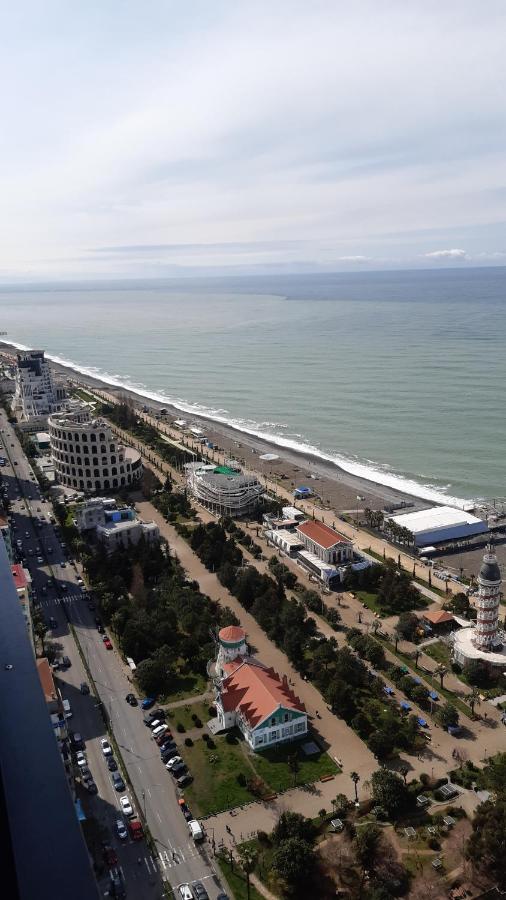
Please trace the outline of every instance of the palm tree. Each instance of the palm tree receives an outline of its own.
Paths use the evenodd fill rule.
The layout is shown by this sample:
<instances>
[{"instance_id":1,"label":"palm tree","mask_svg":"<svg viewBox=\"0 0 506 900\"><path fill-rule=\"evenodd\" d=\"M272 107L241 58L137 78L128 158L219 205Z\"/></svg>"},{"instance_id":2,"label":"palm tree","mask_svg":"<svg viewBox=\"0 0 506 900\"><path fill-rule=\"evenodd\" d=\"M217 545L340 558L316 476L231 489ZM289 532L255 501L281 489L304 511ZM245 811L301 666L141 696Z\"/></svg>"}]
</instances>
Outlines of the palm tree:
<instances>
[{"instance_id":1,"label":"palm tree","mask_svg":"<svg viewBox=\"0 0 506 900\"><path fill-rule=\"evenodd\" d=\"M257 852L255 848L247 846L239 846L238 851L241 862L241 866L246 876L247 896L248 900L250 900L250 874L254 869L257 859Z\"/></svg>"},{"instance_id":2,"label":"palm tree","mask_svg":"<svg viewBox=\"0 0 506 900\"><path fill-rule=\"evenodd\" d=\"M407 765L404 765L399 768L399 772L403 779L404 780L404 784L406 784L407 776L409 772L409 769Z\"/></svg>"},{"instance_id":3,"label":"palm tree","mask_svg":"<svg viewBox=\"0 0 506 900\"><path fill-rule=\"evenodd\" d=\"M447 673L447 668L443 665L441 664L437 666L438 667L434 670L434 674L440 678L441 685L441 689L443 689L443 680L445 676Z\"/></svg>"},{"instance_id":4,"label":"palm tree","mask_svg":"<svg viewBox=\"0 0 506 900\"><path fill-rule=\"evenodd\" d=\"M473 717L474 717L474 711L475 705L479 705L481 702L480 693L477 688L473 688L472 692L468 697L469 706L470 706Z\"/></svg>"},{"instance_id":5,"label":"palm tree","mask_svg":"<svg viewBox=\"0 0 506 900\"><path fill-rule=\"evenodd\" d=\"M358 805L358 787L357 787L359 780L360 782L360 777L357 772L353 771L350 775L350 777L354 784L355 790L355 801Z\"/></svg>"},{"instance_id":6,"label":"palm tree","mask_svg":"<svg viewBox=\"0 0 506 900\"><path fill-rule=\"evenodd\" d=\"M413 654L415 662L415 666L417 669L418 665L418 661L422 651L420 649L416 649Z\"/></svg>"}]
</instances>

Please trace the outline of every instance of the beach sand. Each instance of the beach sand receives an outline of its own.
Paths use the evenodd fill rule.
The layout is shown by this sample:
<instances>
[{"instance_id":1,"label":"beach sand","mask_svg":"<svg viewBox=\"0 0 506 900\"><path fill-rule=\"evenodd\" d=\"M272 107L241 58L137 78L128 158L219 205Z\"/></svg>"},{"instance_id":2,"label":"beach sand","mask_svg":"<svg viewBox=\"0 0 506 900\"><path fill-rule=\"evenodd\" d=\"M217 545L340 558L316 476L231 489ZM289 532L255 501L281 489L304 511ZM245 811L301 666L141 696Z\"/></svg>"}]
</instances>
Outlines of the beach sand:
<instances>
[{"instance_id":1,"label":"beach sand","mask_svg":"<svg viewBox=\"0 0 506 900\"><path fill-rule=\"evenodd\" d=\"M158 402L148 398L144 400L138 394L123 387L119 388L93 377L85 375L70 368L51 362L51 366L58 374L82 385L89 385L116 397L128 397L140 409L144 404L151 410L168 409L168 421L183 418L202 429L209 441L228 452L231 458L240 461L245 469L257 473L260 477L278 481L288 491L302 485L312 488L323 509L331 509L338 513L347 512L353 515L366 508L381 509L387 504L406 504L412 509L426 508L432 504L421 499L346 472L336 464L271 443L227 425L199 416L189 416L167 403ZM262 461L259 456L269 453L279 457L273 461Z\"/></svg>"}]
</instances>

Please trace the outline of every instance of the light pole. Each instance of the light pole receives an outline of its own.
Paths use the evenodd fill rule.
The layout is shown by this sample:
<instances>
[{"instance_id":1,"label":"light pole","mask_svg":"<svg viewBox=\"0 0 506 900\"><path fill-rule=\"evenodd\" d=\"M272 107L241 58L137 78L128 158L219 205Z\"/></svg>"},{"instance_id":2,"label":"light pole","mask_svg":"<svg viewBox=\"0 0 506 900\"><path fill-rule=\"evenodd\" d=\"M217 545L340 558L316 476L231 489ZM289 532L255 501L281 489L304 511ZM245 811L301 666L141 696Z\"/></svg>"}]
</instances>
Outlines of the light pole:
<instances>
[{"instance_id":1,"label":"light pole","mask_svg":"<svg viewBox=\"0 0 506 900\"><path fill-rule=\"evenodd\" d=\"M144 788L142 791L143 810L144 816L144 820L146 820L146 794Z\"/></svg>"}]
</instances>

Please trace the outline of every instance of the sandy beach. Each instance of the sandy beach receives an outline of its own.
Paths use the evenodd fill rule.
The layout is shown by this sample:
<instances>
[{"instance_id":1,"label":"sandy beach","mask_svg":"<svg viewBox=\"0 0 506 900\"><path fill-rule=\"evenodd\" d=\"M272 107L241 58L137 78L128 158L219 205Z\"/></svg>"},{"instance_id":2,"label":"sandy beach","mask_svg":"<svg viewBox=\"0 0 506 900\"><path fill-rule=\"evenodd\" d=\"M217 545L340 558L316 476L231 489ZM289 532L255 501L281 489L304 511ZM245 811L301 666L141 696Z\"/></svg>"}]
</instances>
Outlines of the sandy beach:
<instances>
[{"instance_id":1,"label":"sandy beach","mask_svg":"<svg viewBox=\"0 0 506 900\"><path fill-rule=\"evenodd\" d=\"M268 442L232 427L201 416L189 416L167 403L163 404L146 397L144 401L139 394L124 387L115 387L104 381L51 361L52 368L59 376L79 384L97 388L117 397L129 397L140 409L145 404L151 410L168 409L168 420L182 418L201 427L209 441L227 451L231 457L241 461L245 469L255 472L261 476L277 480L287 491L303 484L311 487L323 508L330 508L338 513L346 511L352 513L366 508L381 509L387 504L409 503L410 508L420 509L432 505L421 499L349 473L333 463ZM271 461L264 461L259 458L265 454L274 454L279 458Z\"/></svg>"}]
</instances>

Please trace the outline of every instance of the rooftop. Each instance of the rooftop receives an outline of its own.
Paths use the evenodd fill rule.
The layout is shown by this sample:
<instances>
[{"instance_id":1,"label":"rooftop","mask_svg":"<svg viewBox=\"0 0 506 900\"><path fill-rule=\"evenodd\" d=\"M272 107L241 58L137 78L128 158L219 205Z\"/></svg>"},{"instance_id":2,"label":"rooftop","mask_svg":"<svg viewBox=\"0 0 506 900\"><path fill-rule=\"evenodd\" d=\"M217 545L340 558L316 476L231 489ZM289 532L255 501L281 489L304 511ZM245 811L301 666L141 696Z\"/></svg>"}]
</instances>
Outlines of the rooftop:
<instances>
[{"instance_id":1,"label":"rooftop","mask_svg":"<svg viewBox=\"0 0 506 900\"><path fill-rule=\"evenodd\" d=\"M340 543L350 544L351 543L348 539L325 524L317 521L306 521L297 526L297 532L304 535L324 549L328 549Z\"/></svg>"},{"instance_id":2,"label":"rooftop","mask_svg":"<svg viewBox=\"0 0 506 900\"><path fill-rule=\"evenodd\" d=\"M437 610L435 611L428 611L423 614L423 618L433 624L441 624L447 622L454 621L454 617L448 612L444 610Z\"/></svg>"},{"instance_id":3,"label":"rooftop","mask_svg":"<svg viewBox=\"0 0 506 900\"><path fill-rule=\"evenodd\" d=\"M21 564L13 564L11 568L13 578L15 586L17 590L21 590L26 588L28 583L25 572Z\"/></svg>"},{"instance_id":4,"label":"rooftop","mask_svg":"<svg viewBox=\"0 0 506 900\"><path fill-rule=\"evenodd\" d=\"M246 636L246 632L239 626L232 625L224 627L220 630L218 636L220 640L229 643L238 643L245 640Z\"/></svg>"},{"instance_id":5,"label":"rooftop","mask_svg":"<svg viewBox=\"0 0 506 900\"><path fill-rule=\"evenodd\" d=\"M280 707L293 710L301 713L305 712L305 706L289 687L286 676L281 680L278 674L271 668L265 668L249 660L243 662L234 672L224 679L221 686L221 700L225 711L240 710L251 728L254 728Z\"/></svg>"},{"instance_id":6,"label":"rooftop","mask_svg":"<svg viewBox=\"0 0 506 900\"><path fill-rule=\"evenodd\" d=\"M47 703L51 702L57 698L53 676L48 660L45 658L36 659L37 668L42 689Z\"/></svg>"},{"instance_id":7,"label":"rooftop","mask_svg":"<svg viewBox=\"0 0 506 900\"><path fill-rule=\"evenodd\" d=\"M446 506L440 506L409 513L405 513L389 517L391 521L399 525L408 529L414 535L427 531L448 527L462 525L482 525L486 527L486 523L475 516L462 510Z\"/></svg>"}]
</instances>

